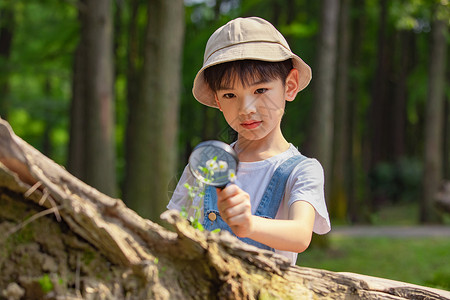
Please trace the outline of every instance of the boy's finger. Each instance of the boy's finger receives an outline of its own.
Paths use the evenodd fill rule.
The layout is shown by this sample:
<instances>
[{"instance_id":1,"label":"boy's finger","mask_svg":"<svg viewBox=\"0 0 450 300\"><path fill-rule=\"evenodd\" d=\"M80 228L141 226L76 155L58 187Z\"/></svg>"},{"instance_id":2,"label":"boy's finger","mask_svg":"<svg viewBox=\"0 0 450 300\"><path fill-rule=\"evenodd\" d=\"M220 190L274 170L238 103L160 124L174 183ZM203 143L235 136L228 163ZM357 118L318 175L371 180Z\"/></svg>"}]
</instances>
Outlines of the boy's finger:
<instances>
[{"instance_id":1,"label":"boy's finger","mask_svg":"<svg viewBox=\"0 0 450 300\"><path fill-rule=\"evenodd\" d=\"M219 210L223 210L239 205L245 201L245 199L243 195L235 195L219 200L218 201L218 206Z\"/></svg>"},{"instance_id":2,"label":"boy's finger","mask_svg":"<svg viewBox=\"0 0 450 300\"><path fill-rule=\"evenodd\" d=\"M227 186L223 189L216 188L216 191L219 198L224 199L225 199L231 196L238 194L240 189L239 188L237 185L233 184Z\"/></svg>"},{"instance_id":3,"label":"boy's finger","mask_svg":"<svg viewBox=\"0 0 450 300\"><path fill-rule=\"evenodd\" d=\"M236 217L240 215L244 215L244 214L248 213L248 207L240 202L241 203L237 203L237 205L232 206L225 209L224 212L225 217L228 219Z\"/></svg>"}]
</instances>

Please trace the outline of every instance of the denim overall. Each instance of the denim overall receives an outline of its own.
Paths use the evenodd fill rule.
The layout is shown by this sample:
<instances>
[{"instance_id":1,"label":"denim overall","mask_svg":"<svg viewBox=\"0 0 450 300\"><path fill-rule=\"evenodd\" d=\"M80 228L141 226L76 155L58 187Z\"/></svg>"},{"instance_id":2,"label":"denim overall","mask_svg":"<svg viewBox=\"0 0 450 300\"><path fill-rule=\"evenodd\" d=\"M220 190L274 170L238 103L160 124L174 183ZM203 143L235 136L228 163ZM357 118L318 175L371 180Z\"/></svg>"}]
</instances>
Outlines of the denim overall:
<instances>
[{"instance_id":1,"label":"denim overall","mask_svg":"<svg viewBox=\"0 0 450 300\"><path fill-rule=\"evenodd\" d=\"M294 168L302 161L307 158L302 155L297 155L288 159L279 166L275 171L263 195L260 203L254 215L266 218L273 219L276 215L284 195L285 188L287 180ZM214 187L207 185L204 197L204 216L203 225L205 229L211 231L218 228L228 231L234 235L234 234L228 224L221 218L217 205L217 195ZM238 238L242 241L263 249L274 251L274 249L266 245L248 238Z\"/></svg>"}]
</instances>

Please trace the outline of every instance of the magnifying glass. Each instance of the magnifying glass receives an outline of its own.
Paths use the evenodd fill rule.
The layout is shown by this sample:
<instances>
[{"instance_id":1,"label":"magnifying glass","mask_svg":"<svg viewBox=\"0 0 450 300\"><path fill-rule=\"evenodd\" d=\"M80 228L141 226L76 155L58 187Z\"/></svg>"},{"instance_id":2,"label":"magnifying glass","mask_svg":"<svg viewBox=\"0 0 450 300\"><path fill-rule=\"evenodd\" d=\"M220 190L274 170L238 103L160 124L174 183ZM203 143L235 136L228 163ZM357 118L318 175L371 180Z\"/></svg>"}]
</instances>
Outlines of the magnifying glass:
<instances>
[{"instance_id":1,"label":"magnifying glass","mask_svg":"<svg viewBox=\"0 0 450 300\"><path fill-rule=\"evenodd\" d=\"M215 140L202 142L195 147L189 158L189 168L194 177L205 184L220 188L224 188L228 183L232 182L236 179L236 175L238 164L238 156L232 147L223 142Z\"/></svg>"}]
</instances>

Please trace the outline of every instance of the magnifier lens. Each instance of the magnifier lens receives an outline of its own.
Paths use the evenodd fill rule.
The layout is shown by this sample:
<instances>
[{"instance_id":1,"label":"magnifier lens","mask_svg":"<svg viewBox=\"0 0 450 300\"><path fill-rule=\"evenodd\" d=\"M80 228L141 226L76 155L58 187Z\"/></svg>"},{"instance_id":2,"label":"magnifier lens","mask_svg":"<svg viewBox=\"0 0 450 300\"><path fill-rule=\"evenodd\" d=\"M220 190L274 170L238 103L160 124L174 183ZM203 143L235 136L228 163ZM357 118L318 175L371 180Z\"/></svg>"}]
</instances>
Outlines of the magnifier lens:
<instances>
[{"instance_id":1,"label":"magnifier lens","mask_svg":"<svg viewBox=\"0 0 450 300\"><path fill-rule=\"evenodd\" d=\"M207 141L201 143L195 147L189 158L189 165L191 173L199 180L203 183L217 187L224 187L230 182L237 171L238 160L237 155L233 149L228 144L218 141Z\"/></svg>"}]
</instances>

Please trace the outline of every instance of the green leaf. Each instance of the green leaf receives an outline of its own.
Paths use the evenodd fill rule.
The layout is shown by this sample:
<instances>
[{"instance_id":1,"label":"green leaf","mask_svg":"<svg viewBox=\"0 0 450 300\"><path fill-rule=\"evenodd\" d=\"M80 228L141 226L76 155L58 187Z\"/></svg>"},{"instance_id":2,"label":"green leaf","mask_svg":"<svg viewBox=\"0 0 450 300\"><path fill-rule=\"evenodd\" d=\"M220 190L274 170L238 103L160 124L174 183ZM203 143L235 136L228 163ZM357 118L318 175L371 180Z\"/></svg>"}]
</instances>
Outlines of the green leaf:
<instances>
[{"instance_id":1,"label":"green leaf","mask_svg":"<svg viewBox=\"0 0 450 300\"><path fill-rule=\"evenodd\" d=\"M41 288L44 293L47 293L53 290L53 284L51 280L48 275L49 274L46 274L38 280L39 284Z\"/></svg>"},{"instance_id":2,"label":"green leaf","mask_svg":"<svg viewBox=\"0 0 450 300\"><path fill-rule=\"evenodd\" d=\"M188 218L188 214L185 207L184 206L180 212L180 214L183 218L187 219Z\"/></svg>"},{"instance_id":3,"label":"green leaf","mask_svg":"<svg viewBox=\"0 0 450 300\"><path fill-rule=\"evenodd\" d=\"M202 224L198 222L197 223L197 229L201 231L204 231L204 228Z\"/></svg>"}]
</instances>

